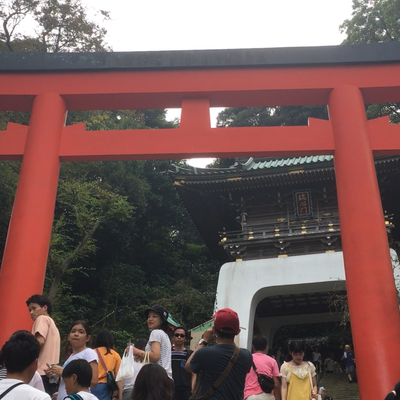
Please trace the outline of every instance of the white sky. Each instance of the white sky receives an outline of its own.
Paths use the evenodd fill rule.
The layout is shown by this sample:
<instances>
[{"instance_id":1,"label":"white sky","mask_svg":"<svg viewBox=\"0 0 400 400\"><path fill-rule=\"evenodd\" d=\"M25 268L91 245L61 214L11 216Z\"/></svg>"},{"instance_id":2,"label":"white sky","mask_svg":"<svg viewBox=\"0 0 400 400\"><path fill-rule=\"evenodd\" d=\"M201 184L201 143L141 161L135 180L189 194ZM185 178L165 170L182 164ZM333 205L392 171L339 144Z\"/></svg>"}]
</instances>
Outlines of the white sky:
<instances>
[{"instance_id":1,"label":"white sky","mask_svg":"<svg viewBox=\"0 0 400 400\"><path fill-rule=\"evenodd\" d=\"M312 46L339 45L345 37L339 33L339 25L346 19L351 18L352 0L241 0L203 0L199 1L177 0L82 0L90 10L102 9L111 12L111 20L103 24L108 32L107 41L114 51L140 51L254 48ZM215 126L216 115L221 109L211 109L211 124ZM169 110L169 118L180 117L180 110ZM198 160L197 166L205 166L203 159Z\"/></svg>"}]
</instances>

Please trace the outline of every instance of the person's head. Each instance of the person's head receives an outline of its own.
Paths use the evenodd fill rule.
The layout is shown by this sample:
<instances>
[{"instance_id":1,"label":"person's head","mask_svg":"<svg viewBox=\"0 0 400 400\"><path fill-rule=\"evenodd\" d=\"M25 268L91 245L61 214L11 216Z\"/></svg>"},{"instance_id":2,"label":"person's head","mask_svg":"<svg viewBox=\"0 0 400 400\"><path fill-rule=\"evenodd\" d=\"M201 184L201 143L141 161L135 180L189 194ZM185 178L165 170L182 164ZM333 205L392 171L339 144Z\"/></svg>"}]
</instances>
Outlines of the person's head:
<instances>
[{"instance_id":1,"label":"person's head","mask_svg":"<svg viewBox=\"0 0 400 400\"><path fill-rule=\"evenodd\" d=\"M107 350L106 354L110 353L110 350L113 349L114 345L114 340L113 335L108 331L109 330L103 329L98 332L95 344L95 347L105 347Z\"/></svg>"},{"instance_id":2,"label":"person's head","mask_svg":"<svg viewBox=\"0 0 400 400\"><path fill-rule=\"evenodd\" d=\"M292 358L292 361L296 364L301 364L303 361L305 349L303 342L293 341L289 343L289 352Z\"/></svg>"},{"instance_id":3,"label":"person's head","mask_svg":"<svg viewBox=\"0 0 400 400\"><path fill-rule=\"evenodd\" d=\"M235 311L228 308L223 309L219 310L215 313L214 318L214 329L216 333L219 338L224 339L233 340L235 336L240 333L239 320L237 313Z\"/></svg>"},{"instance_id":4,"label":"person's head","mask_svg":"<svg viewBox=\"0 0 400 400\"><path fill-rule=\"evenodd\" d=\"M92 379L92 369L90 365L87 360L81 359L77 359L69 362L64 368L62 373L62 377L64 381L66 391L68 395L77 393L83 388L87 389L90 387Z\"/></svg>"},{"instance_id":5,"label":"person's head","mask_svg":"<svg viewBox=\"0 0 400 400\"><path fill-rule=\"evenodd\" d=\"M36 294L27 299L26 304L28 307L32 320L36 320L37 317L41 315L51 315L52 311L52 305L49 299L42 295Z\"/></svg>"},{"instance_id":6,"label":"person's head","mask_svg":"<svg viewBox=\"0 0 400 400\"><path fill-rule=\"evenodd\" d=\"M148 340L143 338L136 340L135 344L134 345L137 349L145 351L145 348L147 344ZM140 362L142 362L142 358L139 356L134 356L135 361Z\"/></svg>"},{"instance_id":7,"label":"person's head","mask_svg":"<svg viewBox=\"0 0 400 400\"><path fill-rule=\"evenodd\" d=\"M351 350L351 346L347 344L345 346L345 351L350 351Z\"/></svg>"},{"instance_id":8,"label":"person's head","mask_svg":"<svg viewBox=\"0 0 400 400\"><path fill-rule=\"evenodd\" d=\"M2 348L1 355L4 365L7 369L7 372L11 374L20 373L27 371L32 373L31 378L32 378L37 368L37 361L40 351L40 344L34 335L25 330L21 330L14 333Z\"/></svg>"},{"instance_id":9,"label":"person's head","mask_svg":"<svg viewBox=\"0 0 400 400\"><path fill-rule=\"evenodd\" d=\"M145 316L147 320L147 325L150 330L159 329L163 330L164 332L168 332L168 318L169 314L167 310L161 305L156 304L150 308L145 311Z\"/></svg>"},{"instance_id":10,"label":"person's head","mask_svg":"<svg viewBox=\"0 0 400 400\"><path fill-rule=\"evenodd\" d=\"M255 335L253 338L252 343L253 351L255 352L259 352L261 351L265 353L266 351L267 353L268 344L267 339L265 336L259 335Z\"/></svg>"},{"instance_id":11,"label":"person's head","mask_svg":"<svg viewBox=\"0 0 400 400\"><path fill-rule=\"evenodd\" d=\"M141 368L136 378L132 393L132 400L174 400L174 390L173 381L168 376L164 368L157 364L147 364Z\"/></svg>"},{"instance_id":12,"label":"person's head","mask_svg":"<svg viewBox=\"0 0 400 400\"><path fill-rule=\"evenodd\" d=\"M143 350L144 352L145 348L145 347L148 341L147 339L141 338L143 339L139 339L136 341L134 346L138 349Z\"/></svg>"},{"instance_id":13,"label":"person's head","mask_svg":"<svg viewBox=\"0 0 400 400\"><path fill-rule=\"evenodd\" d=\"M188 337L188 332L185 327L180 326L173 329L173 339L174 345L181 346L182 346L187 339Z\"/></svg>"},{"instance_id":14,"label":"person's head","mask_svg":"<svg viewBox=\"0 0 400 400\"><path fill-rule=\"evenodd\" d=\"M89 325L85 321L81 320L78 320L73 322L69 330L68 339L71 344L72 351L81 349L87 346L91 338L90 334L91 332Z\"/></svg>"}]
</instances>

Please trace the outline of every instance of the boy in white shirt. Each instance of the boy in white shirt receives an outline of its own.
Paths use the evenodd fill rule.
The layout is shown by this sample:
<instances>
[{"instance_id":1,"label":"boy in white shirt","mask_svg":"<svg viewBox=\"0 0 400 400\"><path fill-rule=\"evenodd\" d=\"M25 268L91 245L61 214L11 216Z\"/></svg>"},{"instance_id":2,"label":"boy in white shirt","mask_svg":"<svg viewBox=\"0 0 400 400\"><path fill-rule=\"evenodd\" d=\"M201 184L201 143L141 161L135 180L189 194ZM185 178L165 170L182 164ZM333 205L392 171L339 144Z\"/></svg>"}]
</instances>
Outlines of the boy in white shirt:
<instances>
[{"instance_id":1,"label":"boy in white shirt","mask_svg":"<svg viewBox=\"0 0 400 400\"><path fill-rule=\"evenodd\" d=\"M89 388L91 384L92 376L92 369L89 363L84 359L76 359L71 361L65 366L63 370L62 375L65 385L66 391L68 395L66 398L78 400L98 400L98 398L92 394L90 392Z\"/></svg>"},{"instance_id":2,"label":"boy in white shirt","mask_svg":"<svg viewBox=\"0 0 400 400\"><path fill-rule=\"evenodd\" d=\"M50 396L46 393L28 385L35 373L37 368L37 364L40 351L40 345L36 338L31 333L21 330L14 333L4 345L1 351L2 360L7 371L6 379L0 380L0 396L5 400L50 400Z\"/></svg>"}]
</instances>

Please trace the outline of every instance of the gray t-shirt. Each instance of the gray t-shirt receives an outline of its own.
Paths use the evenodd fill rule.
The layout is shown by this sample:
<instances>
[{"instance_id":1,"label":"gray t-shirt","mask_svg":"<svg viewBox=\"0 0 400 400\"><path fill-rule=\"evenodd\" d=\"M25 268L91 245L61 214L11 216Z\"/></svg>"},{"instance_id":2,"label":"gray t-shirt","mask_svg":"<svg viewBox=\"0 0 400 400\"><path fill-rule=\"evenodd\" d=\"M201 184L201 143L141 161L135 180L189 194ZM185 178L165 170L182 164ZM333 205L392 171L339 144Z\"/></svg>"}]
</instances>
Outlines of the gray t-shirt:
<instances>
[{"instance_id":1,"label":"gray t-shirt","mask_svg":"<svg viewBox=\"0 0 400 400\"><path fill-rule=\"evenodd\" d=\"M201 383L201 394L203 394L211 387L224 371L228 364L234 352L234 345L226 344L220 344L213 346L209 346L198 350L194 355L190 364L192 372L197 373L203 370L203 375ZM208 400L242 400L243 398L246 374L250 371L252 363L252 357L250 352L245 349L240 349L238 360L236 362L225 379Z\"/></svg>"},{"instance_id":2,"label":"gray t-shirt","mask_svg":"<svg viewBox=\"0 0 400 400\"><path fill-rule=\"evenodd\" d=\"M151 342L156 342L160 343L160 358L158 364L165 369L170 379L172 379L171 356L171 344L170 340L168 336L164 331L159 329L154 329L156 330L151 331L150 335L149 340L145 348L145 351L151 351Z\"/></svg>"}]
</instances>

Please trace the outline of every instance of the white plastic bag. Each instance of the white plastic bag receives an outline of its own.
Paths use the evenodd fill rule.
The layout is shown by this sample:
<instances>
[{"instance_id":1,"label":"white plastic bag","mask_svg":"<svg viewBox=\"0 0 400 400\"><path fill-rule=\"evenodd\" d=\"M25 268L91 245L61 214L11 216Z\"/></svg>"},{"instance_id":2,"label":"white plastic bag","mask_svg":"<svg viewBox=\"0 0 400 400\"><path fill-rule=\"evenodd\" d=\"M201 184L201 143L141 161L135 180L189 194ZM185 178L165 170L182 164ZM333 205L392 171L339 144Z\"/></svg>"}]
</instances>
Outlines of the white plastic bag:
<instances>
[{"instance_id":1,"label":"white plastic bag","mask_svg":"<svg viewBox=\"0 0 400 400\"><path fill-rule=\"evenodd\" d=\"M116 379L116 381L126 380L132 378L134 375L134 365L133 346L129 346L128 351L126 348L123 355Z\"/></svg>"}]
</instances>

